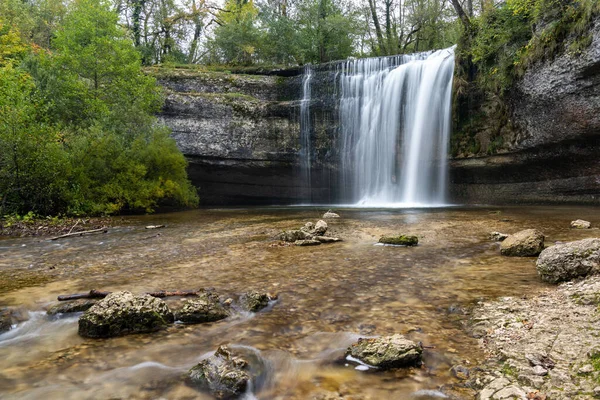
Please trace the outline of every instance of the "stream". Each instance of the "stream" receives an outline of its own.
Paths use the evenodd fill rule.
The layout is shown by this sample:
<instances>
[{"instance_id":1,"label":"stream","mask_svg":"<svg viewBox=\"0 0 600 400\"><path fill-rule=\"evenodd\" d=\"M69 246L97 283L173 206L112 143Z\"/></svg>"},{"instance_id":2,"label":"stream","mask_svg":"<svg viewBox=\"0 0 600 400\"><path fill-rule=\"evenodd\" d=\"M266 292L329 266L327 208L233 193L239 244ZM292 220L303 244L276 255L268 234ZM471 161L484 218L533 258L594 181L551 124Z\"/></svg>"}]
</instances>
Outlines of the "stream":
<instances>
[{"instance_id":1,"label":"stream","mask_svg":"<svg viewBox=\"0 0 600 400\"><path fill-rule=\"evenodd\" d=\"M52 241L41 238L0 238L0 307L14 307L21 322L0 336L0 399L213 399L185 383L185 372L223 343L246 349L264 361L265 371L245 399L427 399L442 398L439 387L456 382L448 369L455 364L473 366L485 358L476 339L469 337L464 329L468 308L477 302L503 296L532 295L547 287L537 277L534 258L501 258L498 244L487 237L492 230L508 233L535 227L546 234L546 245L598 235L597 231L570 230L569 221L579 218L590 219L598 209L582 207L454 207L423 209L335 209L343 218L327 220L331 234L345 241L313 247L281 246L272 238L283 230L297 229L308 221L317 222L327 207L304 207L201 210L117 219L108 233ZM239 313L219 322L196 325L175 324L160 332L98 340L77 336L77 315L50 318L45 313L59 295L98 290L143 292L164 289L194 289L211 287L224 296L235 296L253 288L278 294L279 298L269 309L256 313ZM342 361L344 350L359 337L396 334L401 333L425 346L423 368L382 372L363 372ZM420 243L414 248L373 245L382 234L418 234ZM146 230L146 225L166 224L164 229ZM170 306L182 299L169 299Z\"/></svg>"}]
</instances>

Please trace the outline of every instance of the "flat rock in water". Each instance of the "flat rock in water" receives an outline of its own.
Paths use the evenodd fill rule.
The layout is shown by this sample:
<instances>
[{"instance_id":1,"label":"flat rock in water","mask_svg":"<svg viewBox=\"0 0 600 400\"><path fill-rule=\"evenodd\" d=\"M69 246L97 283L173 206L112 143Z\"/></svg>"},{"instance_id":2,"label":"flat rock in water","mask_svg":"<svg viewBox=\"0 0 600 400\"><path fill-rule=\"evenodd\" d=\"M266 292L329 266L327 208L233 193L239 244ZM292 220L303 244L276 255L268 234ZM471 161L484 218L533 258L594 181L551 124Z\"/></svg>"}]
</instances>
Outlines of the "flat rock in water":
<instances>
[{"instance_id":1,"label":"flat rock in water","mask_svg":"<svg viewBox=\"0 0 600 400\"><path fill-rule=\"evenodd\" d=\"M544 234L535 229L527 229L508 236L501 244L501 254L505 256L529 257L539 255L544 248Z\"/></svg>"},{"instance_id":2,"label":"flat rock in water","mask_svg":"<svg viewBox=\"0 0 600 400\"><path fill-rule=\"evenodd\" d=\"M269 303L270 297L267 293L263 293L256 291L250 291L240 296L240 304L242 308L248 311L256 312L266 307Z\"/></svg>"},{"instance_id":3,"label":"flat rock in water","mask_svg":"<svg viewBox=\"0 0 600 400\"><path fill-rule=\"evenodd\" d=\"M340 218L339 214L335 213L331 210L328 210L327 212L323 214L322 218L324 219L339 218Z\"/></svg>"},{"instance_id":4,"label":"flat rock in water","mask_svg":"<svg viewBox=\"0 0 600 400\"><path fill-rule=\"evenodd\" d=\"M396 334L391 336L369 339L361 338L347 349L346 355L357 359L371 366L383 369L387 369L420 365L421 361L422 353L422 347L416 343L403 337L402 335Z\"/></svg>"},{"instance_id":5,"label":"flat rock in water","mask_svg":"<svg viewBox=\"0 0 600 400\"><path fill-rule=\"evenodd\" d=\"M490 239L494 241L503 241L510 235L502 233L498 232L491 232L490 235Z\"/></svg>"},{"instance_id":6,"label":"flat rock in water","mask_svg":"<svg viewBox=\"0 0 600 400\"><path fill-rule=\"evenodd\" d=\"M379 239L379 243L386 244L396 245L411 246L416 246L418 243L418 236L402 235L396 236L383 236Z\"/></svg>"},{"instance_id":7,"label":"flat rock in water","mask_svg":"<svg viewBox=\"0 0 600 400\"><path fill-rule=\"evenodd\" d=\"M543 281L553 283L569 280L579 277L600 273L600 238L590 238L561 244L559 244L549 247L542 252L539 257L536 264L537 271Z\"/></svg>"},{"instance_id":8,"label":"flat rock in water","mask_svg":"<svg viewBox=\"0 0 600 400\"><path fill-rule=\"evenodd\" d=\"M311 246L320 245L321 243L320 241L316 240L298 240L293 243L297 246Z\"/></svg>"},{"instance_id":9,"label":"flat rock in water","mask_svg":"<svg viewBox=\"0 0 600 400\"><path fill-rule=\"evenodd\" d=\"M578 219L574 221L573 220L570 224L570 227L576 229L587 229L591 228L591 222L579 219Z\"/></svg>"},{"instance_id":10,"label":"flat rock in water","mask_svg":"<svg viewBox=\"0 0 600 400\"><path fill-rule=\"evenodd\" d=\"M192 383L199 388L208 390L218 399L224 399L237 398L245 392L251 377L247 360L234 354L227 346L220 346L212 356L200 362L189 371L189 377Z\"/></svg>"},{"instance_id":11,"label":"flat rock in water","mask_svg":"<svg viewBox=\"0 0 600 400\"><path fill-rule=\"evenodd\" d=\"M140 295L134 295L126 290L121 292L114 292L99 301L84 313L79 320L79 334L84 337L99 338L104 338L136 333L156 331L166 326L174 320L172 312L164 301L146 294Z\"/></svg>"},{"instance_id":12,"label":"flat rock in water","mask_svg":"<svg viewBox=\"0 0 600 400\"><path fill-rule=\"evenodd\" d=\"M48 315L66 314L67 313L83 312L86 311L98 302L98 300L90 299L80 299L72 301L61 302L51 307L47 312Z\"/></svg>"},{"instance_id":13,"label":"flat rock in water","mask_svg":"<svg viewBox=\"0 0 600 400\"><path fill-rule=\"evenodd\" d=\"M289 231L285 231L281 233L277 236L278 239L287 242L295 242L299 240L311 240L314 236L308 233L303 230L291 230Z\"/></svg>"},{"instance_id":14,"label":"flat rock in water","mask_svg":"<svg viewBox=\"0 0 600 400\"><path fill-rule=\"evenodd\" d=\"M230 312L220 303L218 298L216 295L205 292L199 294L197 298L185 300L183 307L175 312L175 319L184 323L193 324L218 321L226 318L230 316Z\"/></svg>"}]
</instances>

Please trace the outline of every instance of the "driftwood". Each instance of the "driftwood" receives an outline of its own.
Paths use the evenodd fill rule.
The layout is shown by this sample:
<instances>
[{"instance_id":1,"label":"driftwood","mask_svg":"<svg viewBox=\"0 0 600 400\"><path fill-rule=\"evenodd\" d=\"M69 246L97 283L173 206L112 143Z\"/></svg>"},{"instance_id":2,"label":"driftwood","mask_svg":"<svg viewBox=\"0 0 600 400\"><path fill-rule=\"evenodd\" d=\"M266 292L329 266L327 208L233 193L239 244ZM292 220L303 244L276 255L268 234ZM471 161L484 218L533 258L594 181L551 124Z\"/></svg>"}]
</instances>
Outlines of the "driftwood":
<instances>
[{"instance_id":1,"label":"driftwood","mask_svg":"<svg viewBox=\"0 0 600 400\"><path fill-rule=\"evenodd\" d=\"M64 301L80 299L84 299L103 298L107 296L113 292L108 292L95 290L91 290L86 293L73 294L67 295L62 295L58 296L58 301ZM174 291L162 291L150 292L144 293L153 297L161 298L173 296L197 296L198 294L203 292L203 290L176 290Z\"/></svg>"},{"instance_id":2,"label":"driftwood","mask_svg":"<svg viewBox=\"0 0 600 400\"><path fill-rule=\"evenodd\" d=\"M164 225L149 225L144 228L146 229L158 229L163 228L166 226Z\"/></svg>"},{"instance_id":3,"label":"driftwood","mask_svg":"<svg viewBox=\"0 0 600 400\"><path fill-rule=\"evenodd\" d=\"M84 231L69 233L59 236L51 238L49 239L52 240L58 240L58 239L70 237L75 236L81 236L87 234L101 233L105 233L108 231L107 227L102 227L102 228L85 231Z\"/></svg>"}]
</instances>

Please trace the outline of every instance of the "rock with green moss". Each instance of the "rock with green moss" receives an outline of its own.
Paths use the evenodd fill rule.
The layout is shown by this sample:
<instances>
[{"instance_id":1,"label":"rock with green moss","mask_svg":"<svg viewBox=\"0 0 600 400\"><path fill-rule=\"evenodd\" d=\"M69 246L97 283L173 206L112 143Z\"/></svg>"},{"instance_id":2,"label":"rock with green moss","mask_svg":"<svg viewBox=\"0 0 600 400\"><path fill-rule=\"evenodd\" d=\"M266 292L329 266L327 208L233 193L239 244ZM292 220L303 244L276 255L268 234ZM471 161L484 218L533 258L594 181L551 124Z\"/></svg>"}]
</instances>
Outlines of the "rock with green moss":
<instances>
[{"instance_id":1,"label":"rock with green moss","mask_svg":"<svg viewBox=\"0 0 600 400\"><path fill-rule=\"evenodd\" d=\"M218 297L211 293L205 292L199 294L197 298L186 300L182 308L175 312L175 319L185 323L192 324L208 322L212 322L224 319L230 316L230 312L220 303Z\"/></svg>"},{"instance_id":2,"label":"rock with green moss","mask_svg":"<svg viewBox=\"0 0 600 400\"><path fill-rule=\"evenodd\" d=\"M541 252L536 264L537 271L543 281L553 283L569 280L579 277L600 273L600 238L590 238L552 246Z\"/></svg>"},{"instance_id":3,"label":"rock with green moss","mask_svg":"<svg viewBox=\"0 0 600 400\"><path fill-rule=\"evenodd\" d=\"M313 235L303 230L291 230L289 231L285 231L280 233L277 237L277 239L287 242L295 242L299 240L311 240L313 239Z\"/></svg>"},{"instance_id":4,"label":"rock with green moss","mask_svg":"<svg viewBox=\"0 0 600 400\"><path fill-rule=\"evenodd\" d=\"M396 334L391 336L367 339L362 338L348 348L346 352L346 356L350 356L366 364L383 370L388 369L415 366L420 365L422 358L422 347L418 344L410 340L399 334Z\"/></svg>"},{"instance_id":5,"label":"rock with green moss","mask_svg":"<svg viewBox=\"0 0 600 400\"><path fill-rule=\"evenodd\" d=\"M544 244L545 236L539 230L533 229L527 229L508 236L501 244L501 254L505 256L527 257L536 256L540 254L544 248Z\"/></svg>"},{"instance_id":6,"label":"rock with green moss","mask_svg":"<svg viewBox=\"0 0 600 400\"><path fill-rule=\"evenodd\" d=\"M236 398L240 396L245 392L251 377L247 360L234 354L231 349L226 346L220 346L212 356L200 362L189 371L189 376L191 383L201 389L208 390L218 399L227 399Z\"/></svg>"},{"instance_id":7,"label":"rock with green moss","mask_svg":"<svg viewBox=\"0 0 600 400\"><path fill-rule=\"evenodd\" d=\"M146 294L136 295L126 291L112 293L88 309L79 320L79 334L84 337L99 338L105 338L130 334L155 331L165 327L174 320L172 312L164 301Z\"/></svg>"},{"instance_id":8,"label":"rock with green moss","mask_svg":"<svg viewBox=\"0 0 600 400\"><path fill-rule=\"evenodd\" d=\"M87 310L97 303L97 300L89 299L77 299L79 300L68 301L59 303L51 307L47 312L47 314L53 316L59 314L63 314L88 311Z\"/></svg>"},{"instance_id":9,"label":"rock with green moss","mask_svg":"<svg viewBox=\"0 0 600 400\"><path fill-rule=\"evenodd\" d=\"M386 244L397 245L412 246L416 246L418 243L418 236L402 235L396 236L383 236L379 239L379 243Z\"/></svg>"},{"instance_id":10,"label":"rock with green moss","mask_svg":"<svg viewBox=\"0 0 600 400\"><path fill-rule=\"evenodd\" d=\"M264 308L268 305L270 298L267 293L262 293L254 290L248 292L244 294L240 297L240 304L243 309L252 312L256 312Z\"/></svg>"}]
</instances>

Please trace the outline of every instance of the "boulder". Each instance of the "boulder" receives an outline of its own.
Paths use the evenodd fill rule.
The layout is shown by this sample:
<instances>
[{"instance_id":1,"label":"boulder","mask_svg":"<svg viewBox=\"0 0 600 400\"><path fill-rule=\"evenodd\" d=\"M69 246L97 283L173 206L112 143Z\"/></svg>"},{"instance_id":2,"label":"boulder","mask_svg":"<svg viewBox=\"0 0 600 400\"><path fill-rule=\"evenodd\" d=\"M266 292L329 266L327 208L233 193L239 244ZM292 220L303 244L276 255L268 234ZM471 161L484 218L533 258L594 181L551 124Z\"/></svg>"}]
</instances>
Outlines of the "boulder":
<instances>
[{"instance_id":1,"label":"boulder","mask_svg":"<svg viewBox=\"0 0 600 400\"><path fill-rule=\"evenodd\" d=\"M12 314L11 310L7 309L0 309L0 334L6 332L10 330L12 326Z\"/></svg>"},{"instance_id":2,"label":"boulder","mask_svg":"<svg viewBox=\"0 0 600 400\"><path fill-rule=\"evenodd\" d=\"M259 311L267 306L270 299L270 296L267 294L252 290L244 294L240 298L240 304L242 308L248 311L255 312Z\"/></svg>"},{"instance_id":3,"label":"boulder","mask_svg":"<svg viewBox=\"0 0 600 400\"><path fill-rule=\"evenodd\" d=\"M58 314L62 314L79 312L83 312L87 310L97 303L97 300L89 299L80 299L72 301L61 302L51 307L47 312L47 314L53 316Z\"/></svg>"},{"instance_id":4,"label":"boulder","mask_svg":"<svg viewBox=\"0 0 600 400\"><path fill-rule=\"evenodd\" d=\"M311 246L320 245L321 243L320 241L316 240L298 240L293 243L297 246Z\"/></svg>"},{"instance_id":5,"label":"boulder","mask_svg":"<svg viewBox=\"0 0 600 400\"><path fill-rule=\"evenodd\" d=\"M192 324L208 322L212 322L224 319L230 316L230 312L220 303L218 297L211 293L203 292L196 298L186 300L182 308L175 312L175 319L184 323Z\"/></svg>"},{"instance_id":6,"label":"boulder","mask_svg":"<svg viewBox=\"0 0 600 400\"><path fill-rule=\"evenodd\" d=\"M496 241L503 241L510 235L502 233L498 232L491 232L490 235L489 234L491 240Z\"/></svg>"},{"instance_id":7,"label":"boulder","mask_svg":"<svg viewBox=\"0 0 600 400\"><path fill-rule=\"evenodd\" d=\"M405 338L402 335L396 334L391 336L369 339L362 338L348 348L346 352L346 356L350 356L359 360L371 366L382 369L386 369L403 367L419 365L421 363L422 351L422 347L418 344Z\"/></svg>"},{"instance_id":8,"label":"boulder","mask_svg":"<svg viewBox=\"0 0 600 400\"><path fill-rule=\"evenodd\" d=\"M157 331L173 321L173 315L165 302L159 299L146 294L140 295L134 295L126 290L121 292L114 292L98 302L86 311L79 320L79 334L85 337L104 338L136 333Z\"/></svg>"},{"instance_id":9,"label":"boulder","mask_svg":"<svg viewBox=\"0 0 600 400\"><path fill-rule=\"evenodd\" d=\"M591 222L579 219L578 219L574 221L573 220L570 224L570 227L576 229L587 229L591 228Z\"/></svg>"},{"instance_id":10,"label":"boulder","mask_svg":"<svg viewBox=\"0 0 600 400\"><path fill-rule=\"evenodd\" d=\"M600 272L600 238L590 238L582 240L554 245L544 250L540 255L537 261L536 265L538 273L543 281L552 283L556 283L591 274L596 274Z\"/></svg>"},{"instance_id":11,"label":"boulder","mask_svg":"<svg viewBox=\"0 0 600 400\"><path fill-rule=\"evenodd\" d=\"M313 232L312 233L317 236L321 236L325 234L328 228L328 226L326 222L322 220L320 220L315 224Z\"/></svg>"},{"instance_id":12,"label":"boulder","mask_svg":"<svg viewBox=\"0 0 600 400\"><path fill-rule=\"evenodd\" d=\"M247 360L239 356L235 356L227 346L220 346L212 356L200 362L189 371L189 378L194 385L202 389L208 390L218 399L227 399L239 397L245 392L251 377Z\"/></svg>"},{"instance_id":13,"label":"boulder","mask_svg":"<svg viewBox=\"0 0 600 400\"><path fill-rule=\"evenodd\" d=\"M315 227L314 223L310 222L308 222L300 229L304 232L308 233L312 233L313 232Z\"/></svg>"},{"instance_id":14,"label":"boulder","mask_svg":"<svg viewBox=\"0 0 600 400\"><path fill-rule=\"evenodd\" d=\"M527 229L508 236L501 244L501 254L505 256L513 256L522 257L535 256L539 255L544 248L544 235L539 231L535 229Z\"/></svg>"},{"instance_id":15,"label":"boulder","mask_svg":"<svg viewBox=\"0 0 600 400\"><path fill-rule=\"evenodd\" d=\"M324 219L339 218L340 218L339 214L335 213L331 210L328 210L327 212L323 214L322 218Z\"/></svg>"},{"instance_id":16,"label":"boulder","mask_svg":"<svg viewBox=\"0 0 600 400\"><path fill-rule=\"evenodd\" d=\"M277 238L280 240L287 242L295 242L299 240L311 240L314 236L302 230L291 230L289 231L285 231L279 234Z\"/></svg>"},{"instance_id":17,"label":"boulder","mask_svg":"<svg viewBox=\"0 0 600 400\"><path fill-rule=\"evenodd\" d=\"M400 235L397 236L383 236L379 239L379 243L397 245L412 246L416 246L418 243L418 236Z\"/></svg>"}]
</instances>

